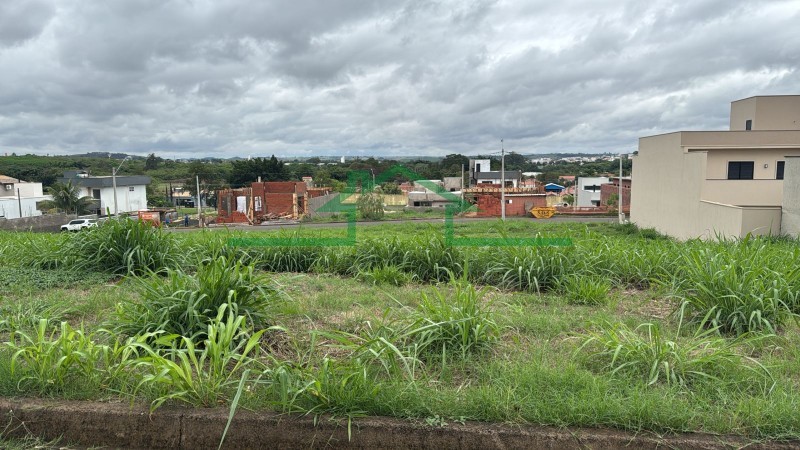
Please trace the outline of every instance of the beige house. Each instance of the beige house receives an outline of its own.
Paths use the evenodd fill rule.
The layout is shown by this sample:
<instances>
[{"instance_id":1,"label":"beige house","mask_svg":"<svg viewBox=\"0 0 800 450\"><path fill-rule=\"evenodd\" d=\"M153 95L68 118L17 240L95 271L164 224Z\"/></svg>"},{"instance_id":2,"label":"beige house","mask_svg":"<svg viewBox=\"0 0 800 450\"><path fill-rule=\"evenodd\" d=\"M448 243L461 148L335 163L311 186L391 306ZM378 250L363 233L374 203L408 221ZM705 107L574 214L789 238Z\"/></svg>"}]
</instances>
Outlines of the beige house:
<instances>
[{"instance_id":1,"label":"beige house","mask_svg":"<svg viewBox=\"0 0 800 450\"><path fill-rule=\"evenodd\" d=\"M794 223L800 224L800 206L794 199L800 187L800 157L800 129L800 96L759 96L731 102L730 131L684 131L640 138L638 155L634 156L632 177L635 183L631 193L631 221L642 227L652 227L662 232L681 239L700 237L711 238L716 236L743 237L750 233L758 235L797 234L800 230Z\"/></svg>"}]
</instances>

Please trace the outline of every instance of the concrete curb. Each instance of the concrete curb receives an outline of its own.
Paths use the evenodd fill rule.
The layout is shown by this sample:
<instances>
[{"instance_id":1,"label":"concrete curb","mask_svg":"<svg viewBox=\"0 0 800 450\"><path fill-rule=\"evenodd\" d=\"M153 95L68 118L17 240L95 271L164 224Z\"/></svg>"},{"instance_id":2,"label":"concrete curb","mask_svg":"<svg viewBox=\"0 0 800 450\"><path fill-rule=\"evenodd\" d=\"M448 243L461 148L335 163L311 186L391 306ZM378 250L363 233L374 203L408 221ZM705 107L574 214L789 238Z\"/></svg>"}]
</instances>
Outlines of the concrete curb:
<instances>
[{"instance_id":1,"label":"concrete curb","mask_svg":"<svg viewBox=\"0 0 800 450\"><path fill-rule=\"evenodd\" d=\"M354 420L350 440L346 420L335 421L325 418L316 420L312 417L240 410L236 415L226 438L224 449L287 448L423 449L427 448L454 449L658 449L669 448L713 450L746 447L750 449L797 449L800 442L775 442L755 443L738 437L686 434L661 437L646 433L634 434L616 430L523 426L477 423L449 423L443 427L432 427L392 418L373 417ZM223 408L203 409L169 407L161 408L151 415L145 406L111 403L31 399L0 399L0 411L4 416L0 433L4 438L34 435L49 440L60 438L62 443L130 449L216 449L227 421L228 410Z\"/></svg>"}]
</instances>

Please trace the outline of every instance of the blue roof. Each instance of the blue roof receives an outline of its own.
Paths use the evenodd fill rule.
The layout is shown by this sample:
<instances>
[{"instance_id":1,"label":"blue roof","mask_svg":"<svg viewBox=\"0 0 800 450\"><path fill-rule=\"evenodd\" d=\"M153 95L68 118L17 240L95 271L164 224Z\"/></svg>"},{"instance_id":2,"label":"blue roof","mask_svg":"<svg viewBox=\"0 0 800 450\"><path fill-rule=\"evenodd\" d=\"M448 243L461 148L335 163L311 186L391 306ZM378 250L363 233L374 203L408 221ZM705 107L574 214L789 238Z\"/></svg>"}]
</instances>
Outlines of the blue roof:
<instances>
[{"instance_id":1,"label":"blue roof","mask_svg":"<svg viewBox=\"0 0 800 450\"><path fill-rule=\"evenodd\" d=\"M565 187L555 183L549 183L545 185L545 190L563 190L566 188Z\"/></svg>"}]
</instances>

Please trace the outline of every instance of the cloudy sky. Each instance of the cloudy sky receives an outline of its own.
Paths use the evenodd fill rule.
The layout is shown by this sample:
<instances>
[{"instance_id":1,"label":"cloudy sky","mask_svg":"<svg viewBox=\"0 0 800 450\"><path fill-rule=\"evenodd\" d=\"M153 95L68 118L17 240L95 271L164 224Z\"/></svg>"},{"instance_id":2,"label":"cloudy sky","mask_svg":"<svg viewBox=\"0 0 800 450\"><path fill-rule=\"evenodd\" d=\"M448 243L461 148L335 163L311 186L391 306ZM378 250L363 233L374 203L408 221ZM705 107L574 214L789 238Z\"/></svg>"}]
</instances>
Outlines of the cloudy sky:
<instances>
[{"instance_id":1,"label":"cloudy sky","mask_svg":"<svg viewBox=\"0 0 800 450\"><path fill-rule=\"evenodd\" d=\"M0 4L0 152L51 154L111 151L179 157L205 156L418 155L473 154L498 150L503 137L506 149L522 153L635 151L638 137L681 129L726 129L730 100L761 94L800 93L800 0L650 0L458 0L452 1L352 0L3 0Z\"/></svg>"}]
</instances>

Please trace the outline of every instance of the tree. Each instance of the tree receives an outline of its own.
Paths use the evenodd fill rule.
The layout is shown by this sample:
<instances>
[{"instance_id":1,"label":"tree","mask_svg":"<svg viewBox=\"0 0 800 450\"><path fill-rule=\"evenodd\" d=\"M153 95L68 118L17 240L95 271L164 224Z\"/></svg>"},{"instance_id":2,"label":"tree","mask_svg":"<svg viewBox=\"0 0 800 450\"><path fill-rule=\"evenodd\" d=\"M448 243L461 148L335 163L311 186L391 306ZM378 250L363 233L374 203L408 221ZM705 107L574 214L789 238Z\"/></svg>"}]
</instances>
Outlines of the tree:
<instances>
[{"instance_id":1,"label":"tree","mask_svg":"<svg viewBox=\"0 0 800 450\"><path fill-rule=\"evenodd\" d=\"M286 181L288 178L284 164L273 155L268 159L259 157L247 160L234 161L232 165L231 173L229 177L229 181L232 187L242 187L249 186L252 182L256 182L260 176L262 181Z\"/></svg>"},{"instance_id":2,"label":"tree","mask_svg":"<svg viewBox=\"0 0 800 450\"><path fill-rule=\"evenodd\" d=\"M505 170L524 170L527 162L524 156L520 154L513 152L509 152L505 157Z\"/></svg>"},{"instance_id":3,"label":"tree","mask_svg":"<svg viewBox=\"0 0 800 450\"><path fill-rule=\"evenodd\" d=\"M150 153L152 154L149 154L145 161L144 170L148 171L157 169L159 164L163 161L162 158L156 157L155 153Z\"/></svg>"},{"instance_id":4,"label":"tree","mask_svg":"<svg viewBox=\"0 0 800 450\"><path fill-rule=\"evenodd\" d=\"M358 213L362 219L373 220L381 220L384 216L384 208L382 195L377 192L362 192L359 197L356 204Z\"/></svg>"},{"instance_id":5,"label":"tree","mask_svg":"<svg viewBox=\"0 0 800 450\"><path fill-rule=\"evenodd\" d=\"M207 206L212 207L216 207L216 192L227 186L226 179L228 176L225 166L218 164L202 162L203 161L193 161L189 167L189 172L192 177L185 182L184 187L195 199L197 195L197 184L199 179L201 197L206 201L202 202Z\"/></svg>"},{"instance_id":6,"label":"tree","mask_svg":"<svg viewBox=\"0 0 800 450\"><path fill-rule=\"evenodd\" d=\"M617 193L611 193L608 198L606 202L607 206L609 207L609 211L616 211L618 206L618 201L619 197Z\"/></svg>"},{"instance_id":7,"label":"tree","mask_svg":"<svg viewBox=\"0 0 800 450\"><path fill-rule=\"evenodd\" d=\"M381 188L382 188L383 193L389 195L397 195L402 194L402 191L397 183L391 182L387 182L389 183L384 183Z\"/></svg>"},{"instance_id":8,"label":"tree","mask_svg":"<svg viewBox=\"0 0 800 450\"><path fill-rule=\"evenodd\" d=\"M64 183L57 182L48 188L48 192L53 198L53 200L44 201L39 204L46 209L50 209L54 208L67 213L74 213L78 215L88 212L90 207L93 203L93 198L88 196L80 197L80 190L79 186L73 184L71 179Z\"/></svg>"}]
</instances>

